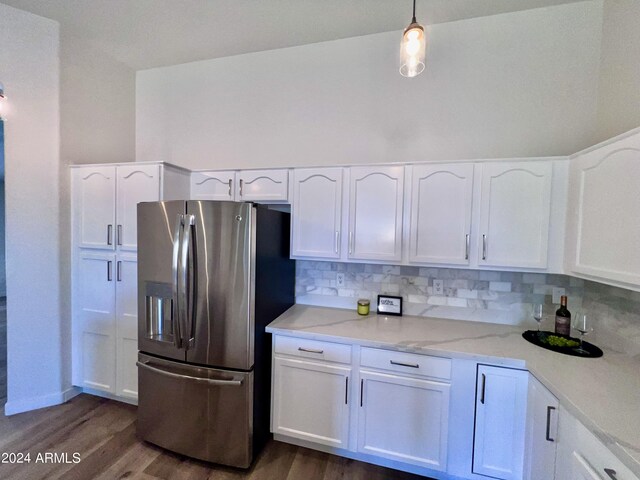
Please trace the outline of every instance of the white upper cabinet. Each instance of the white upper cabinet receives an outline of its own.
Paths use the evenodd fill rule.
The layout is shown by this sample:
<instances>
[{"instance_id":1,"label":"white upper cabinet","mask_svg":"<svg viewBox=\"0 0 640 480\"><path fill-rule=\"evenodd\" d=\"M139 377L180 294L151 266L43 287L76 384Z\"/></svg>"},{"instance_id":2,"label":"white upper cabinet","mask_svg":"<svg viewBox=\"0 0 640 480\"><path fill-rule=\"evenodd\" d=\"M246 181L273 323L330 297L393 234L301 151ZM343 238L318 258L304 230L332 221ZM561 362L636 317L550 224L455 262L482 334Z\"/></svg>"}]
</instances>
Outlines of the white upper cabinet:
<instances>
[{"instance_id":1,"label":"white upper cabinet","mask_svg":"<svg viewBox=\"0 0 640 480\"><path fill-rule=\"evenodd\" d=\"M289 171L285 169L271 169L266 170L216 171L200 171L191 173L191 198L195 200L250 201L268 203L281 203L289 201Z\"/></svg>"},{"instance_id":2,"label":"white upper cabinet","mask_svg":"<svg viewBox=\"0 0 640 480\"><path fill-rule=\"evenodd\" d=\"M78 248L103 249L135 252L137 248L137 204L141 202L188 198L188 176L185 170L165 164L130 163L106 166L102 165L85 165L72 167L72 199L73 247Z\"/></svg>"},{"instance_id":3,"label":"white upper cabinet","mask_svg":"<svg viewBox=\"0 0 640 480\"><path fill-rule=\"evenodd\" d=\"M237 178L238 187L236 200L241 201L283 202L288 201L288 182L289 172L285 169L280 170L256 170L238 171Z\"/></svg>"},{"instance_id":4,"label":"white upper cabinet","mask_svg":"<svg viewBox=\"0 0 640 480\"><path fill-rule=\"evenodd\" d=\"M77 226L77 245L81 247L113 250L116 246L114 241L116 218L115 200L116 192L116 167L110 166L100 166L96 167L87 167L73 170L73 175L75 218Z\"/></svg>"},{"instance_id":5,"label":"white upper cabinet","mask_svg":"<svg viewBox=\"0 0 640 480\"><path fill-rule=\"evenodd\" d=\"M633 135L580 155L571 160L570 176L572 197L570 201L570 208L575 214L574 236L575 254L571 260L575 263L569 267L577 273L634 285L640 287L640 250L637 243L640 238L640 215L637 210L640 205L640 133Z\"/></svg>"},{"instance_id":6,"label":"white upper cabinet","mask_svg":"<svg viewBox=\"0 0 640 480\"><path fill-rule=\"evenodd\" d=\"M370 167L350 167L349 198L349 214L348 259L383 261L400 261L402 254L402 222L404 170L404 166L380 166Z\"/></svg>"},{"instance_id":7,"label":"white upper cabinet","mask_svg":"<svg viewBox=\"0 0 640 480\"><path fill-rule=\"evenodd\" d=\"M549 230L551 191L553 164L548 161L529 161L525 162L512 162L490 163L483 165L482 170L480 228L478 242L479 266L534 268L546 268Z\"/></svg>"},{"instance_id":8,"label":"white upper cabinet","mask_svg":"<svg viewBox=\"0 0 640 480\"><path fill-rule=\"evenodd\" d=\"M434 165L415 165L411 167L411 208L409 246L409 262L414 263L425 263L469 265L473 185L474 164L436 164Z\"/></svg>"},{"instance_id":9,"label":"white upper cabinet","mask_svg":"<svg viewBox=\"0 0 640 480\"><path fill-rule=\"evenodd\" d=\"M292 257L304 257L324 259L335 259L340 258L340 245L342 214L342 194L343 168L319 168L317 169L295 169L293 175L292 232L291 253Z\"/></svg>"},{"instance_id":10,"label":"white upper cabinet","mask_svg":"<svg viewBox=\"0 0 640 480\"><path fill-rule=\"evenodd\" d=\"M117 167L117 202L116 244L120 250L137 251L137 203L142 202L156 201L160 200L160 165L137 165Z\"/></svg>"},{"instance_id":11,"label":"white upper cabinet","mask_svg":"<svg viewBox=\"0 0 640 480\"><path fill-rule=\"evenodd\" d=\"M193 172L191 175L191 198L195 200L212 200L233 201L235 197L235 172L231 171L220 171L218 172L213 171L209 172Z\"/></svg>"}]
</instances>

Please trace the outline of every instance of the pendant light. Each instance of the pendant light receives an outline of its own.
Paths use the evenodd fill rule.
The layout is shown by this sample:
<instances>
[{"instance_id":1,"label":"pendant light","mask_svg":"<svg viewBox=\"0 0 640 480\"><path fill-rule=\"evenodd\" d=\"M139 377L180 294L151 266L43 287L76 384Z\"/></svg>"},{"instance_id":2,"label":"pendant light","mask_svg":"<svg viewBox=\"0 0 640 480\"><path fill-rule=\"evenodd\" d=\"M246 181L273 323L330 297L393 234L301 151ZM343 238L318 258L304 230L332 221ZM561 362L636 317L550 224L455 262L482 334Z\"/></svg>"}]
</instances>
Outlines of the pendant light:
<instances>
[{"instance_id":1,"label":"pendant light","mask_svg":"<svg viewBox=\"0 0 640 480\"><path fill-rule=\"evenodd\" d=\"M404 31L401 44L400 55L400 74L406 77L414 77L421 73L425 67L425 57L426 41L424 29L421 25L417 23L415 14L416 6L416 0L413 0L413 15L411 23Z\"/></svg>"},{"instance_id":2,"label":"pendant light","mask_svg":"<svg viewBox=\"0 0 640 480\"><path fill-rule=\"evenodd\" d=\"M4 88L1 82L0 85L0 121L4 120L3 115L5 114L4 109L5 111L5 99Z\"/></svg>"}]
</instances>

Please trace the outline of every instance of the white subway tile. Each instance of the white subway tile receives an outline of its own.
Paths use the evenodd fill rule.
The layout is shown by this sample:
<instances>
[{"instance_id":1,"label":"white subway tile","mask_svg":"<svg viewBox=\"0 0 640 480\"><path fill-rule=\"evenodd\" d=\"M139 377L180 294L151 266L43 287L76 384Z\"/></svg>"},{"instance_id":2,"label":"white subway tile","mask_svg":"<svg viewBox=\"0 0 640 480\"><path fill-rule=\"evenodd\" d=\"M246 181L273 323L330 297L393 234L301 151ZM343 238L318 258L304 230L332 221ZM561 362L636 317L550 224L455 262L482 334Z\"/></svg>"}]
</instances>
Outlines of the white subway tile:
<instances>
[{"instance_id":1,"label":"white subway tile","mask_svg":"<svg viewBox=\"0 0 640 480\"><path fill-rule=\"evenodd\" d=\"M489 289L493 291L502 292L510 292L511 290L511 283L509 282L495 282L491 281L489 285Z\"/></svg>"}]
</instances>

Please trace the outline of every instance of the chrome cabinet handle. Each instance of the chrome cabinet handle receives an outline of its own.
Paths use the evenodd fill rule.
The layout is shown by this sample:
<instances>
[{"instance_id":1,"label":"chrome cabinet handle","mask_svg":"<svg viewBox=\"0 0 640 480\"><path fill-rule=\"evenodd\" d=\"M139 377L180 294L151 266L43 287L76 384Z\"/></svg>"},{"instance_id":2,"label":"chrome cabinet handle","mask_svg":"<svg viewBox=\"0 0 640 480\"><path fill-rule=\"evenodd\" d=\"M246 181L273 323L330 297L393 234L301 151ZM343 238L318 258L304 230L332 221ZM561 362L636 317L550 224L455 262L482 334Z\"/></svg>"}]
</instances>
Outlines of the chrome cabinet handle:
<instances>
[{"instance_id":1,"label":"chrome cabinet handle","mask_svg":"<svg viewBox=\"0 0 640 480\"><path fill-rule=\"evenodd\" d=\"M335 242L334 249L336 254L338 254L339 244L339 231L335 231Z\"/></svg>"},{"instance_id":2,"label":"chrome cabinet handle","mask_svg":"<svg viewBox=\"0 0 640 480\"><path fill-rule=\"evenodd\" d=\"M547 406L547 410L546 431L546 437L545 435L546 440L550 442L554 442L555 440L554 439L550 437L550 432L551 414L554 409L555 411L555 407L551 406Z\"/></svg>"},{"instance_id":3,"label":"chrome cabinet handle","mask_svg":"<svg viewBox=\"0 0 640 480\"><path fill-rule=\"evenodd\" d=\"M122 281L122 277L121 272L122 261L117 261L116 267L116 278L118 282L120 282Z\"/></svg>"},{"instance_id":4,"label":"chrome cabinet handle","mask_svg":"<svg viewBox=\"0 0 640 480\"><path fill-rule=\"evenodd\" d=\"M608 475L611 480L617 480L617 473L615 470L608 468L604 468L604 472Z\"/></svg>"},{"instance_id":5,"label":"chrome cabinet handle","mask_svg":"<svg viewBox=\"0 0 640 480\"><path fill-rule=\"evenodd\" d=\"M487 247L486 236L484 233L482 236L483 239L482 244L482 259L485 260L486 260L487 256Z\"/></svg>"},{"instance_id":6,"label":"chrome cabinet handle","mask_svg":"<svg viewBox=\"0 0 640 480\"><path fill-rule=\"evenodd\" d=\"M228 196L231 197L232 195L232 179L229 179L228 182Z\"/></svg>"},{"instance_id":7,"label":"chrome cabinet handle","mask_svg":"<svg viewBox=\"0 0 640 480\"><path fill-rule=\"evenodd\" d=\"M110 224L108 225L107 226L107 245L112 245L112 227L114 227Z\"/></svg>"},{"instance_id":8,"label":"chrome cabinet handle","mask_svg":"<svg viewBox=\"0 0 640 480\"><path fill-rule=\"evenodd\" d=\"M122 225L117 225L117 245L122 245Z\"/></svg>"},{"instance_id":9,"label":"chrome cabinet handle","mask_svg":"<svg viewBox=\"0 0 640 480\"><path fill-rule=\"evenodd\" d=\"M419 368L419 364L411 364L399 362L393 361L395 360L390 360L390 364L400 366L415 368Z\"/></svg>"},{"instance_id":10,"label":"chrome cabinet handle","mask_svg":"<svg viewBox=\"0 0 640 480\"><path fill-rule=\"evenodd\" d=\"M481 404L485 404L485 394L486 378L485 374L482 374L482 381L481 396L480 400Z\"/></svg>"},{"instance_id":11,"label":"chrome cabinet handle","mask_svg":"<svg viewBox=\"0 0 640 480\"><path fill-rule=\"evenodd\" d=\"M465 260L468 260L469 258L470 244L470 236L471 235L467 234L465 236Z\"/></svg>"},{"instance_id":12,"label":"chrome cabinet handle","mask_svg":"<svg viewBox=\"0 0 640 480\"><path fill-rule=\"evenodd\" d=\"M203 383L211 385L230 386L242 386L243 382L242 380L224 380L204 378L195 377L187 375L179 374L160 369L149 365L149 364L137 361L136 364L138 367L146 369L164 376L184 380L194 381L199 383Z\"/></svg>"},{"instance_id":13,"label":"chrome cabinet handle","mask_svg":"<svg viewBox=\"0 0 640 480\"><path fill-rule=\"evenodd\" d=\"M348 404L348 385L349 379L347 376L345 379L345 404Z\"/></svg>"},{"instance_id":14,"label":"chrome cabinet handle","mask_svg":"<svg viewBox=\"0 0 640 480\"><path fill-rule=\"evenodd\" d=\"M323 354L323 350L311 349L300 347L298 347L298 351L317 354Z\"/></svg>"},{"instance_id":15,"label":"chrome cabinet handle","mask_svg":"<svg viewBox=\"0 0 640 480\"><path fill-rule=\"evenodd\" d=\"M112 280L112 261L107 261L107 281L111 282Z\"/></svg>"},{"instance_id":16,"label":"chrome cabinet handle","mask_svg":"<svg viewBox=\"0 0 640 480\"><path fill-rule=\"evenodd\" d=\"M349 254L352 254L353 252L353 233L351 230L349 233Z\"/></svg>"},{"instance_id":17,"label":"chrome cabinet handle","mask_svg":"<svg viewBox=\"0 0 640 480\"><path fill-rule=\"evenodd\" d=\"M243 196L243 179L240 179L239 184L239 195L242 196Z\"/></svg>"}]
</instances>

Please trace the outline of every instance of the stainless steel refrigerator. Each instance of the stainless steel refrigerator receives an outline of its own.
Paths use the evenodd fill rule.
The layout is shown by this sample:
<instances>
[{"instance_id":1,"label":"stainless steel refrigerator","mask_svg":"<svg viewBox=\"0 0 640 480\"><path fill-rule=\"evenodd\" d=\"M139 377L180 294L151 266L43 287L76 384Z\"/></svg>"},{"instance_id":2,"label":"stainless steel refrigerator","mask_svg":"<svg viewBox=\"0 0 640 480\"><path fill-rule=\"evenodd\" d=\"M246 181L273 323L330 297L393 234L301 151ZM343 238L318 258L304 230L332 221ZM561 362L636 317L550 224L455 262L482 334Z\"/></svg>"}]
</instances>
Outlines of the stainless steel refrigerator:
<instances>
[{"instance_id":1,"label":"stainless steel refrigerator","mask_svg":"<svg viewBox=\"0 0 640 480\"><path fill-rule=\"evenodd\" d=\"M269 436L271 345L264 327L294 303L295 262L289 259L289 214L248 203L205 201L169 201L138 204L138 369L139 397L137 431L142 439L181 454L211 462L246 468Z\"/></svg>"}]
</instances>

